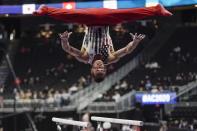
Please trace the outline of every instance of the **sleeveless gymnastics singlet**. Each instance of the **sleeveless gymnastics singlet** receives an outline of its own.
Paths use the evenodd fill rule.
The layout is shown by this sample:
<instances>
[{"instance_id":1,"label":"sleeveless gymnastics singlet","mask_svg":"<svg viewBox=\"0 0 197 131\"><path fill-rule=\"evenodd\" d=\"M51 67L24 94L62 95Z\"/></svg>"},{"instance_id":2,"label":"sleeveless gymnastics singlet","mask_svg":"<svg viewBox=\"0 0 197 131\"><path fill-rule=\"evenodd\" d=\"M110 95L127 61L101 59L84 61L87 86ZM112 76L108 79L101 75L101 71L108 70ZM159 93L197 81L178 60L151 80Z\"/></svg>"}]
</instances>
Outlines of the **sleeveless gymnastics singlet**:
<instances>
[{"instance_id":1,"label":"sleeveless gymnastics singlet","mask_svg":"<svg viewBox=\"0 0 197 131\"><path fill-rule=\"evenodd\" d=\"M91 26L89 27L88 27L85 33L84 39L83 41L82 48L85 48L89 56L89 58L88 63L92 65L93 62L96 55L100 55L104 64L107 64L108 62L109 50L110 52L113 48L113 46L111 38L109 34L109 27L107 26Z\"/></svg>"}]
</instances>

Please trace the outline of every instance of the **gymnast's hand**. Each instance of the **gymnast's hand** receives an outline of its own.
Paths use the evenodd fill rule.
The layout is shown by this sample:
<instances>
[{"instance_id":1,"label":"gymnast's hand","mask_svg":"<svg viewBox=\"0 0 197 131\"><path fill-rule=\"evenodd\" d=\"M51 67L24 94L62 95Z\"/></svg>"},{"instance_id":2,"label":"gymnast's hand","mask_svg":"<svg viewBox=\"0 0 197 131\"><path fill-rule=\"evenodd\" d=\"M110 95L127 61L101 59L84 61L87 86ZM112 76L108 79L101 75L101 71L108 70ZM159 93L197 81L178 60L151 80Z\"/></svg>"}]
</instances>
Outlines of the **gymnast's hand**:
<instances>
[{"instance_id":1,"label":"gymnast's hand","mask_svg":"<svg viewBox=\"0 0 197 131\"><path fill-rule=\"evenodd\" d=\"M70 35L73 33L71 32L65 31L64 33L60 34L59 34L61 41L61 43L63 50L68 51L69 51L70 48L69 41L68 42Z\"/></svg>"},{"instance_id":2,"label":"gymnast's hand","mask_svg":"<svg viewBox=\"0 0 197 131\"><path fill-rule=\"evenodd\" d=\"M126 47L125 49L127 50L125 50L126 54L127 54L131 53L137 46L140 42L141 41L145 38L145 35L143 34L139 34L139 36L136 32L135 34L131 33L130 34L133 40L134 41L129 42L129 43Z\"/></svg>"},{"instance_id":3,"label":"gymnast's hand","mask_svg":"<svg viewBox=\"0 0 197 131\"><path fill-rule=\"evenodd\" d=\"M145 37L145 35L143 34L139 34L139 36L136 32L135 34L131 33L129 34L131 35L133 40L133 44L137 44L141 42L139 41L142 41Z\"/></svg>"}]
</instances>

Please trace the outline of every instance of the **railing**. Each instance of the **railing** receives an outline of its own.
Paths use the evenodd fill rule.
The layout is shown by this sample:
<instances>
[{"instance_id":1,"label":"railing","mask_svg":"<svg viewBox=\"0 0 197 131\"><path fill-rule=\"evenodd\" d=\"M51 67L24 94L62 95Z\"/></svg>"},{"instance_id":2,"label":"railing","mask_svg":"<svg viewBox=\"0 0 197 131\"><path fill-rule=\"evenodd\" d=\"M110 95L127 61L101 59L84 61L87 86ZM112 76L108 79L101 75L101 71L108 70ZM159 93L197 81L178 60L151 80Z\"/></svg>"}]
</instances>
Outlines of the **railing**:
<instances>
[{"instance_id":1,"label":"railing","mask_svg":"<svg viewBox=\"0 0 197 131\"><path fill-rule=\"evenodd\" d=\"M194 89L197 88L197 80L192 82L191 82L183 86L177 87L179 88L179 92L177 93L176 97L180 97L185 94ZM177 104L181 104L179 103L175 104L171 104L165 105L165 110L167 114L168 112L168 114L172 112L177 105ZM190 102L185 102L186 104L190 104L192 102L188 103ZM193 106L193 103L192 104Z\"/></svg>"},{"instance_id":2,"label":"railing","mask_svg":"<svg viewBox=\"0 0 197 131\"><path fill-rule=\"evenodd\" d=\"M71 105L60 105L60 103L59 102L51 101L52 102L45 100L41 99L37 99L23 100L6 99L2 101L3 103L1 105L0 112L22 112L26 111L41 112L48 112L65 111L72 111L76 109L76 107Z\"/></svg>"},{"instance_id":3,"label":"railing","mask_svg":"<svg viewBox=\"0 0 197 131\"><path fill-rule=\"evenodd\" d=\"M34 121L30 115L31 114L26 113L26 116L28 119L32 129L32 131L39 131L37 129Z\"/></svg>"},{"instance_id":4,"label":"railing","mask_svg":"<svg viewBox=\"0 0 197 131\"><path fill-rule=\"evenodd\" d=\"M177 103L173 106L176 107L197 107L197 102L180 102L178 103Z\"/></svg>"},{"instance_id":5,"label":"railing","mask_svg":"<svg viewBox=\"0 0 197 131\"><path fill-rule=\"evenodd\" d=\"M181 96L193 89L197 87L197 80L192 82L191 82L183 86L178 87L179 89L179 93L178 91L177 97Z\"/></svg>"},{"instance_id":6,"label":"railing","mask_svg":"<svg viewBox=\"0 0 197 131\"><path fill-rule=\"evenodd\" d=\"M91 113L117 113L130 110L134 107L134 99L135 91L133 91L121 97L119 101L115 102L95 102L88 105L88 107L87 111Z\"/></svg>"},{"instance_id":7,"label":"railing","mask_svg":"<svg viewBox=\"0 0 197 131\"><path fill-rule=\"evenodd\" d=\"M9 75L9 71L11 70L12 74L13 72L14 71L9 68L12 68L12 64L11 63L14 58L13 58L16 52L17 47L18 45L18 41L14 40L16 41L10 41L6 40L2 42L5 43L9 45L8 48L9 49L1 48L0 47L0 51L4 52L3 53L3 57L4 56L2 60L2 64L0 61L1 66L0 64L0 85L3 84L5 83L3 82L5 82L8 75Z\"/></svg>"}]
</instances>

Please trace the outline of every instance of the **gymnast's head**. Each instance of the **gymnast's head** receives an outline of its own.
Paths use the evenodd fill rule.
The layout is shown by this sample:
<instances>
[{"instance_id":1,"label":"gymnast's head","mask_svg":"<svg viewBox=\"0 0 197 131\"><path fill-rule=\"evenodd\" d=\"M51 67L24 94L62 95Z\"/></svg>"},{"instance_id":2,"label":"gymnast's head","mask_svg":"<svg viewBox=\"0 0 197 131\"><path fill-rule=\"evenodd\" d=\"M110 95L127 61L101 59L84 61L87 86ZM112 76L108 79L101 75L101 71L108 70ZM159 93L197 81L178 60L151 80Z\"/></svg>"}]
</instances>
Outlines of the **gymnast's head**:
<instances>
[{"instance_id":1,"label":"gymnast's head","mask_svg":"<svg viewBox=\"0 0 197 131\"><path fill-rule=\"evenodd\" d=\"M105 66L103 61L99 59L94 61L93 61L91 70L91 74L95 81L96 82L102 82L104 79L106 75L106 66Z\"/></svg>"}]
</instances>

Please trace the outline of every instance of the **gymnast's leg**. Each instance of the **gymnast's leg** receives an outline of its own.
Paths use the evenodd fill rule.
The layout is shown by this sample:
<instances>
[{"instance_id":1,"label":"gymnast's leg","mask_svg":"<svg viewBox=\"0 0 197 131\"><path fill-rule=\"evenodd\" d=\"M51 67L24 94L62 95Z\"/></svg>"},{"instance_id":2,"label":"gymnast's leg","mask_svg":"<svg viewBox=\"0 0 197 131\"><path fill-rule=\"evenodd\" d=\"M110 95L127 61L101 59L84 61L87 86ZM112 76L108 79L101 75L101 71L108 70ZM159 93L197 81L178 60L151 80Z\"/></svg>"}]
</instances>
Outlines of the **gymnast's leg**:
<instances>
[{"instance_id":1,"label":"gymnast's leg","mask_svg":"<svg viewBox=\"0 0 197 131\"><path fill-rule=\"evenodd\" d=\"M156 6L141 8L126 9L112 10L111 11L109 14L110 16L120 18L118 19L123 19L125 21L134 21L150 17L155 16L170 16L173 14L171 13L162 6L162 5L159 4Z\"/></svg>"},{"instance_id":2,"label":"gymnast's leg","mask_svg":"<svg viewBox=\"0 0 197 131\"><path fill-rule=\"evenodd\" d=\"M108 25L115 24L127 21L133 21L142 19L154 16L168 16L172 15L170 12L165 9L162 5L158 4L157 6L140 8L126 9L115 9L97 8L81 9L69 10L57 8L49 7L45 6L41 6L34 14L41 15L47 15L53 18L69 23L77 23L89 25Z\"/></svg>"}]
</instances>

